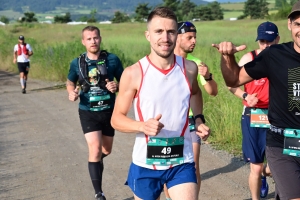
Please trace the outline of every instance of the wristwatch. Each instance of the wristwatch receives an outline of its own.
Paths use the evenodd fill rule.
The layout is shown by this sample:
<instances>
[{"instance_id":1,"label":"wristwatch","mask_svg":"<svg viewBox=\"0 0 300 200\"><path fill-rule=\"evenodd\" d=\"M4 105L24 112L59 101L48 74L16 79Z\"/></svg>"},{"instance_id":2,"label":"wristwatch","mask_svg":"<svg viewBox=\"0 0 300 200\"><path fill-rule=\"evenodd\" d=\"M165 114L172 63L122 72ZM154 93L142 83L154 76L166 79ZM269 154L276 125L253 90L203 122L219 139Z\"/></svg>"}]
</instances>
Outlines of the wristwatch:
<instances>
[{"instance_id":1,"label":"wristwatch","mask_svg":"<svg viewBox=\"0 0 300 200\"><path fill-rule=\"evenodd\" d=\"M199 114L194 117L195 122L197 118L200 118L201 119L203 123L205 123L205 119L203 114Z\"/></svg>"},{"instance_id":2,"label":"wristwatch","mask_svg":"<svg viewBox=\"0 0 300 200\"><path fill-rule=\"evenodd\" d=\"M212 73L210 73L209 76L209 78L207 79L204 77L206 81L211 81L212 79Z\"/></svg>"},{"instance_id":3,"label":"wristwatch","mask_svg":"<svg viewBox=\"0 0 300 200\"><path fill-rule=\"evenodd\" d=\"M242 96L242 97L245 101L246 96L247 98L248 93L245 92Z\"/></svg>"}]
</instances>

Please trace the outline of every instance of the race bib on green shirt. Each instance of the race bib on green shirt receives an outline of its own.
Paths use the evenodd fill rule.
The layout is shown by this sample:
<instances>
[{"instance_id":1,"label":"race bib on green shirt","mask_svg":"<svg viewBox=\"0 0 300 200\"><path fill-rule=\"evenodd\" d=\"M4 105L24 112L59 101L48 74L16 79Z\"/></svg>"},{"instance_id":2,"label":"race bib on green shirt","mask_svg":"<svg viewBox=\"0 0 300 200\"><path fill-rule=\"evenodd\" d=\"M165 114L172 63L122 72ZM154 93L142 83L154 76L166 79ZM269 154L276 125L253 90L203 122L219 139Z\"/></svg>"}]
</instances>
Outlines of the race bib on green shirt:
<instances>
[{"instance_id":1,"label":"race bib on green shirt","mask_svg":"<svg viewBox=\"0 0 300 200\"><path fill-rule=\"evenodd\" d=\"M93 111L101 111L110 109L110 96L108 92L99 88L100 87L91 87L89 92L90 110Z\"/></svg>"}]
</instances>

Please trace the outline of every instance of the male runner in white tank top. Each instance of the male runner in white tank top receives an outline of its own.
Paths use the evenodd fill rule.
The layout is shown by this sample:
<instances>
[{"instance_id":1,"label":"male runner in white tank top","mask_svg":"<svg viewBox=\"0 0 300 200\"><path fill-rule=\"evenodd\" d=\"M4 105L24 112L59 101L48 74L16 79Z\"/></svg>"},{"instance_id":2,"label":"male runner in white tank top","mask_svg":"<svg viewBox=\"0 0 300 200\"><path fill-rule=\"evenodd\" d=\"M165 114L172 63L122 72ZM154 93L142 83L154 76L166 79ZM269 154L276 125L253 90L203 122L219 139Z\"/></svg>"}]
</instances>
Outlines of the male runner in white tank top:
<instances>
[{"instance_id":1,"label":"male runner in white tank top","mask_svg":"<svg viewBox=\"0 0 300 200\"><path fill-rule=\"evenodd\" d=\"M191 137L189 133L188 120L189 108L191 107L196 120L196 132L203 140L207 139L210 133L210 129L204 124L204 117L202 113L203 104L201 91L197 82L197 75L198 69L196 64L181 57L174 55L174 50L177 37L177 18L173 11L165 7L157 7L149 14L147 22L147 30L145 33L146 39L150 42L151 50L150 54L124 70L120 83L119 93L117 97L111 121L112 126L117 130L127 133L132 133L137 134L132 156L133 160L129 170L128 178L126 183L132 189L135 199L154 200L158 198L162 190L165 183L169 189L169 194L173 200L198 200L197 187L197 182L193 158L193 154ZM133 103L135 114L135 120L131 119L127 115Z\"/></svg>"}]
</instances>

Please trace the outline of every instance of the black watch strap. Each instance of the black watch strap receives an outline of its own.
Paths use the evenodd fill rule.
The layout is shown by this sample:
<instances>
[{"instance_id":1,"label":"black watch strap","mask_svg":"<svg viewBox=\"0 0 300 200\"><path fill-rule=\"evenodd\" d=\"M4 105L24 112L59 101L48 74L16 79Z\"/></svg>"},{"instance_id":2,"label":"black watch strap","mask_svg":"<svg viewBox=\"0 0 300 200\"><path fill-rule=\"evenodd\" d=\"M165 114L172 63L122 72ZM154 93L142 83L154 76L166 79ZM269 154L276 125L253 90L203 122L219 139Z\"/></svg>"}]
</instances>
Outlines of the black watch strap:
<instances>
[{"instance_id":1,"label":"black watch strap","mask_svg":"<svg viewBox=\"0 0 300 200\"><path fill-rule=\"evenodd\" d=\"M248 93L245 92L242 96L242 97L245 101L246 96L247 98Z\"/></svg>"},{"instance_id":2,"label":"black watch strap","mask_svg":"<svg viewBox=\"0 0 300 200\"><path fill-rule=\"evenodd\" d=\"M211 81L212 79L212 72L211 74L210 72L209 77L210 78L204 80L208 81Z\"/></svg>"},{"instance_id":3,"label":"black watch strap","mask_svg":"<svg viewBox=\"0 0 300 200\"><path fill-rule=\"evenodd\" d=\"M203 123L205 123L205 119L203 114L199 114L194 117L195 122L197 118L200 118L201 119Z\"/></svg>"}]
</instances>

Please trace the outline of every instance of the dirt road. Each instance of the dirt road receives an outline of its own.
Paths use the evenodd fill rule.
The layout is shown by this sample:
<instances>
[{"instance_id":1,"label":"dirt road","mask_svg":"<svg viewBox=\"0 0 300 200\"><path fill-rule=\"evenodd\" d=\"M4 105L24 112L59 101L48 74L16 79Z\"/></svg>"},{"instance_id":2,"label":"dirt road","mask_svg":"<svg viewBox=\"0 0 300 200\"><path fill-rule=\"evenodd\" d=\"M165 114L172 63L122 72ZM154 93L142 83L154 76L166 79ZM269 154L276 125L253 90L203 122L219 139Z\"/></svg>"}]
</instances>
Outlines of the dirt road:
<instances>
[{"instance_id":1,"label":"dirt road","mask_svg":"<svg viewBox=\"0 0 300 200\"><path fill-rule=\"evenodd\" d=\"M60 83L52 83L29 79L28 84L27 94L21 94L18 75L0 72L0 200L93 200L93 191L87 168L87 148L78 118L77 103L68 101L66 90L58 87ZM249 168L241 159L232 157L224 152L212 149L209 145L203 144L201 150L201 169L202 183L200 199L205 200L222 200L229 199L233 200L250 199L247 180ZM124 185L127 174L127 170L131 161L131 153L134 140L134 135L116 132L113 150L112 154L105 159L104 184L104 191L108 200L132 200L133 196L129 188ZM268 199L273 199L274 193L274 185L269 178L270 189Z\"/></svg>"}]
</instances>

